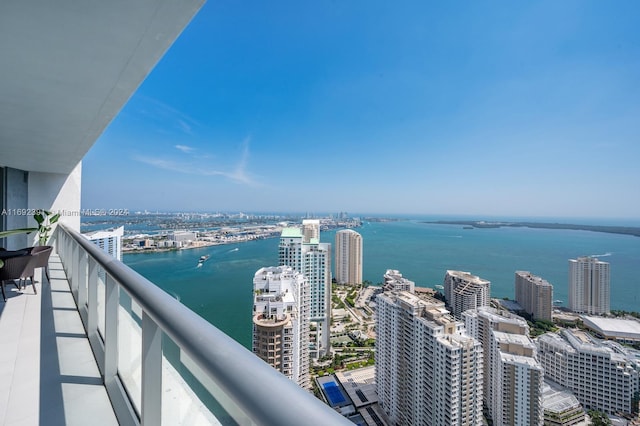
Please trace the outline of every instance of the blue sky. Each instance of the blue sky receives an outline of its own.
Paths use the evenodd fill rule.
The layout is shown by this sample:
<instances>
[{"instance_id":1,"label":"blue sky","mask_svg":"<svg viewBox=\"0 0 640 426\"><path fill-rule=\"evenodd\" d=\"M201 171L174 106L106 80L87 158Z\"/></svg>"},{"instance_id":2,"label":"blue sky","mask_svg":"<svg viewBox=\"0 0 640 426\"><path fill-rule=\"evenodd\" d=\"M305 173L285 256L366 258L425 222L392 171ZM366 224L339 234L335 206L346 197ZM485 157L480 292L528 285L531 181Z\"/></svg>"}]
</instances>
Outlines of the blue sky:
<instances>
[{"instance_id":1,"label":"blue sky","mask_svg":"<svg viewBox=\"0 0 640 426\"><path fill-rule=\"evenodd\" d=\"M640 218L640 1L450 2L326 1L238 2L209 0L89 152L83 163L83 207L188 211L339 212L574 217Z\"/></svg>"}]
</instances>

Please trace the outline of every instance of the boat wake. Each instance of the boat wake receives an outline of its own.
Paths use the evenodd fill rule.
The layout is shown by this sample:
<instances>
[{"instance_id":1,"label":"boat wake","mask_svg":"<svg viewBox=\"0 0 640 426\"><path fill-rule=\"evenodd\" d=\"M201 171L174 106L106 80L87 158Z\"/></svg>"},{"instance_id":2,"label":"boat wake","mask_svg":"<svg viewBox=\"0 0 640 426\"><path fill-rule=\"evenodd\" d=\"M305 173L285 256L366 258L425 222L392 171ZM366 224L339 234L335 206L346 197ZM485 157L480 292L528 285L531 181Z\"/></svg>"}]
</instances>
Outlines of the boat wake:
<instances>
[{"instance_id":1,"label":"boat wake","mask_svg":"<svg viewBox=\"0 0 640 426\"><path fill-rule=\"evenodd\" d=\"M612 252L608 252L604 254L597 254L591 255L588 257L605 257L612 256L613 254Z\"/></svg>"}]
</instances>

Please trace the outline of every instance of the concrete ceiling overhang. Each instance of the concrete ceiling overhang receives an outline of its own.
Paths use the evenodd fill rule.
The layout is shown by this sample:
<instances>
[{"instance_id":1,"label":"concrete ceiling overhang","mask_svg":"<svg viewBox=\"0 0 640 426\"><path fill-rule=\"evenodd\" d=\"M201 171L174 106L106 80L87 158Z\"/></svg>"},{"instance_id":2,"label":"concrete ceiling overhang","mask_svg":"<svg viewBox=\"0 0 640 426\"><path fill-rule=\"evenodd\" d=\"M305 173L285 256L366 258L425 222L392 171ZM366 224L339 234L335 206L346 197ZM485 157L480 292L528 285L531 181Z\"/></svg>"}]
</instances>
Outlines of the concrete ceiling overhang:
<instances>
[{"instance_id":1,"label":"concrete ceiling overhang","mask_svg":"<svg viewBox=\"0 0 640 426\"><path fill-rule=\"evenodd\" d=\"M206 0L2 0L0 4L0 165L30 171L68 173L75 167Z\"/></svg>"}]
</instances>

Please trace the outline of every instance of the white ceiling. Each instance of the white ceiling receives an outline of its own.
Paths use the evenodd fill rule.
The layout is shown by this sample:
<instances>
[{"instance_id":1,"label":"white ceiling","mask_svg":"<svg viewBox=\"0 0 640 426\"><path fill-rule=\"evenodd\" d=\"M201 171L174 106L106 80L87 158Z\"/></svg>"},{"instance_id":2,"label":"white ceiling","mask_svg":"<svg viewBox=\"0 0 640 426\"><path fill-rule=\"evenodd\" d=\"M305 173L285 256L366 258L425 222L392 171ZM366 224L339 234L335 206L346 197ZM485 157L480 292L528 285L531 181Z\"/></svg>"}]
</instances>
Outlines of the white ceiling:
<instances>
[{"instance_id":1,"label":"white ceiling","mask_svg":"<svg viewBox=\"0 0 640 426\"><path fill-rule=\"evenodd\" d=\"M0 5L0 165L24 170L58 173L68 173L75 167L206 0L1 0Z\"/></svg>"}]
</instances>

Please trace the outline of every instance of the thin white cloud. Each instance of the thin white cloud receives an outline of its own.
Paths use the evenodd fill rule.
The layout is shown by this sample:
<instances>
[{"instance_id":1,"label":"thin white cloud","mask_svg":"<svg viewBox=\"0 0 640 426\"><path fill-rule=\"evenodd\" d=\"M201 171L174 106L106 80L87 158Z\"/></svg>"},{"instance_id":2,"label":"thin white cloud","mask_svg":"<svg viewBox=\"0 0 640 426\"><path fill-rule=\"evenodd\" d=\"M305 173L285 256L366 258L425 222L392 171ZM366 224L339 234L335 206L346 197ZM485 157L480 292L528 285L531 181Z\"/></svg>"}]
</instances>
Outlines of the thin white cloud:
<instances>
[{"instance_id":1,"label":"thin white cloud","mask_svg":"<svg viewBox=\"0 0 640 426\"><path fill-rule=\"evenodd\" d=\"M171 106L152 97L141 95L136 95L137 100L143 103L142 108L138 110L139 113L156 121L163 128L158 130L167 131L170 126L174 129L178 129L183 133L192 136L194 135L194 128L200 128L204 127L201 123L179 110Z\"/></svg>"},{"instance_id":2,"label":"thin white cloud","mask_svg":"<svg viewBox=\"0 0 640 426\"><path fill-rule=\"evenodd\" d=\"M190 146L184 145L177 144L179 145L175 145L175 148L187 154L192 153L196 149Z\"/></svg>"},{"instance_id":3,"label":"thin white cloud","mask_svg":"<svg viewBox=\"0 0 640 426\"><path fill-rule=\"evenodd\" d=\"M241 157L233 169L229 171L213 168L202 167L196 164L165 159L154 157L140 156L134 157L134 160L162 169L181 173L205 176L220 176L225 177L239 184L256 187L263 186L262 184L252 179L246 169L250 152L249 146L250 138L243 140ZM176 145L175 148L187 153L194 151L192 147L181 145ZM206 158L206 155L201 158Z\"/></svg>"}]
</instances>

